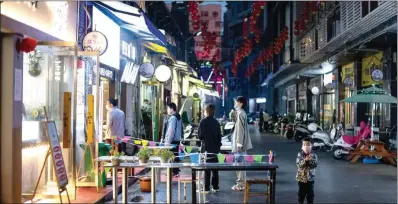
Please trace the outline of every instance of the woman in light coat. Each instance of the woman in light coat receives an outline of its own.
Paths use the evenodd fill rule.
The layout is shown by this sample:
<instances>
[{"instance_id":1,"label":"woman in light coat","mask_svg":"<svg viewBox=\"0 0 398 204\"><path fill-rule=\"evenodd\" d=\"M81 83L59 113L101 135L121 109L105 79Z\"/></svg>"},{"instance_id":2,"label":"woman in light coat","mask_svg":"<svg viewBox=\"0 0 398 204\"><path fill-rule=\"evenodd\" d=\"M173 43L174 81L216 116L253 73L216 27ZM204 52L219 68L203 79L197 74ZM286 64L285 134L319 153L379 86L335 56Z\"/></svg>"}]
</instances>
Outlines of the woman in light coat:
<instances>
[{"instance_id":1,"label":"woman in light coat","mask_svg":"<svg viewBox=\"0 0 398 204\"><path fill-rule=\"evenodd\" d=\"M247 105L247 101L244 97L240 96L235 100L236 118L236 120L235 127L232 134L232 153L239 153L246 154L246 151L252 149L252 144L248 129L247 116L244 110L244 109ZM244 171L237 171L237 176L236 185L232 186L232 190L237 191L242 191L244 188L246 177L246 172Z\"/></svg>"}]
</instances>

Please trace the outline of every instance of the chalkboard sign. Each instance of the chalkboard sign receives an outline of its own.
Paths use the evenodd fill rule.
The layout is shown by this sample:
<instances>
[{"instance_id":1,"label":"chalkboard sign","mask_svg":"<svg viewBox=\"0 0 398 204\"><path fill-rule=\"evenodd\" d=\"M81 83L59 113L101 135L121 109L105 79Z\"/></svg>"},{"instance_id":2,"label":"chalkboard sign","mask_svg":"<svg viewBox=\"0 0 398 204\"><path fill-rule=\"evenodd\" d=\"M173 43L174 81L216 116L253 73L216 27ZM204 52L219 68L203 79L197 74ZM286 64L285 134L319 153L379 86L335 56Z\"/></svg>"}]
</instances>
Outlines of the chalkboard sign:
<instances>
[{"instance_id":1,"label":"chalkboard sign","mask_svg":"<svg viewBox=\"0 0 398 204\"><path fill-rule=\"evenodd\" d=\"M53 121L48 121L47 124L47 134L49 138L50 145L52 157L53 157L54 169L57 177L59 188L60 189L65 189L65 188L68 183L67 172L65 166L64 159L63 161L62 149L59 141L58 134L55 122Z\"/></svg>"}]
</instances>

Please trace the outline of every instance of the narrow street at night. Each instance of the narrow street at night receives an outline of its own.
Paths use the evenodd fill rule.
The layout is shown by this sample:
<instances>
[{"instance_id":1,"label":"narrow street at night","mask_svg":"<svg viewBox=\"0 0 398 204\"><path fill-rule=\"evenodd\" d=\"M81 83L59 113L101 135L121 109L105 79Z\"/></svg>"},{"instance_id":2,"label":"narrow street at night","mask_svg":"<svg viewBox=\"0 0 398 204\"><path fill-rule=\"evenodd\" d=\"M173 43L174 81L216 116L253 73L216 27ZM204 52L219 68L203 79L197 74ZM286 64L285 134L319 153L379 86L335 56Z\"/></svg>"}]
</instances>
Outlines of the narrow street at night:
<instances>
[{"instance_id":1,"label":"narrow street at night","mask_svg":"<svg viewBox=\"0 0 398 204\"><path fill-rule=\"evenodd\" d=\"M398 69L397 62L398 0L367 1L363 0L345 1L314 0L278 1L259 0L247 1L204 0L54 1L28 1L0 0L0 82L0 203L167 203L264 203L269 204L312 203L397 203L397 179Z\"/></svg>"}]
</instances>

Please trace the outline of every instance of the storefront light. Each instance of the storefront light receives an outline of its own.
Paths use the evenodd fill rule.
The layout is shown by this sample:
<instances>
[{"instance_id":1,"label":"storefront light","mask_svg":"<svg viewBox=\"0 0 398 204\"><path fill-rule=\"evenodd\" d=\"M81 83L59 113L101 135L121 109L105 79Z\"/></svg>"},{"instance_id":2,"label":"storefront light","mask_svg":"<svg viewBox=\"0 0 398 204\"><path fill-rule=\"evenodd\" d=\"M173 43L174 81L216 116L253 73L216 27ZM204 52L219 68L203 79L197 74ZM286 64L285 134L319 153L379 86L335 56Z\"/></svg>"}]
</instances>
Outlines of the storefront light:
<instances>
[{"instance_id":1,"label":"storefront light","mask_svg":"<svg viewBox=\"0 0 398 204\"><path fill-rule=\"evenodd\" d=\"M314 95L318 95L319 93L319 88L315 86L311 89L311 91Z\"/></svg>"},{"instance_id":2,"label":"storefront light","mask_svg":"<svg viewBox=\"0 0 398 204\"><path fill-rule=\"evenodd\" d=\"M160 82L164 82L168 81L171 77L171 70L168 66L164 65L161 65L157 67L155 71L155 78Z\"/></svg>"}]
</instances>

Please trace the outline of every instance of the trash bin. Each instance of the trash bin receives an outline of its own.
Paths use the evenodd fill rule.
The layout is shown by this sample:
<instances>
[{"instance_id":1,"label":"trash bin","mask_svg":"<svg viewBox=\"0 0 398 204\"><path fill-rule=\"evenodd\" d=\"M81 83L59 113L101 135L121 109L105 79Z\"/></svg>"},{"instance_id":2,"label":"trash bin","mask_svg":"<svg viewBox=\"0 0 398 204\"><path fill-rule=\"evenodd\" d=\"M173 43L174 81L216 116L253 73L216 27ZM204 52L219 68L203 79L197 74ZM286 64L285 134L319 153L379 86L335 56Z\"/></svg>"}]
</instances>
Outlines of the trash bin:
<instances>
[{"instance_id":1,"label":"trash bin","mask_svg":"<svg viewBox=\"0 0 398 204\"><path fill-rule=\"evenodd\" d=\"M111 145L109 144L103 143L99 143L98 149L99 149L98 155L99 157L104 156L108 156L111 149ZM106 185L106 172L104 171L103 170L102 174L97 175L99 176L98 182L98 186L103 187L107 186Z\"/></svg>"}]
</instances>

